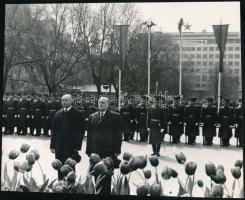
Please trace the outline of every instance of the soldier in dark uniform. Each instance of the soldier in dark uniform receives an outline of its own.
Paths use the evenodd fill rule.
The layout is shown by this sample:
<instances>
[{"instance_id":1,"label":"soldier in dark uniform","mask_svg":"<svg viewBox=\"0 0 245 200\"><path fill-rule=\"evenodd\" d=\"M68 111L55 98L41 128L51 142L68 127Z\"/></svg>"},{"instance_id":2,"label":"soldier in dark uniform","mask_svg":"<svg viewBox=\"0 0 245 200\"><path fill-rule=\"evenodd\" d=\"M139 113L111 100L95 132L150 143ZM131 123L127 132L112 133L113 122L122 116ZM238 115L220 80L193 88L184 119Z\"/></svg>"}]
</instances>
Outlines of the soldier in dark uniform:
<instances>
[{"instance_id":1,"label":"soldier in dark uniform","mask_svg":"<svg viewBox=\"0 0 245 200\"><path fill-rule=\"evenodd\" d=\"M234 112L235 128L236 126L235 131L235 137L236 137L238 141L238 145L236 146L243 147L244 130L244 122L242 106L242 99L239 99L239 102L237 107L235 108Z\"/></svg>"},{"instance_id":2,"label":"soldier in dark uniform","mask_svg":"<svg viewBox=\"0 0 245 200\"><path fill-rule=\"evenodd\" d=\"M189 106L188 104L185 108L185 120L186 124L185 133L188 137L188 144L194 145L196 138L197 135L199 135L199 127L198 125L200 121L201 109L199 106L195 105L196 101L196 98L190 98L189 101Z\"/></svg>"},{"instance_id":3,"label":"soldier in dark uniform","mask_svg":"<svg viewBox=\"0 0 245 200\"><path fill-rule=\"evenodd\" d=\"M153 153L152 155L155 155L160 156L160 150L161 144L163 141L163 131L164 117L164 113L163 108L162 110L157 102L158 98L159 97L155 97L153 100L153 103L151 107L149 107L148 124L149 131L150 135L149 138L149 143L152 145Z\"/></svg>"},{"instance_id":4,"label":"soldier in dark uniform","mask_svg":"<svg viewBox=\"0 0 245 200\"><path fill-rule=\"evenodd\" d=\"M225 99L224 102L224 106L221 107L219 111L218 120L218 121L220 125L219 132L219 136L222 140L223 147L224 146L230 146L229 141L232 136L232 129L229 127L232 126L234 123L234 110L233 108L229 106L229 99Z\"/></svg>"},{"instance_id":5,"label":"soldier in dark uniform","mask_svg":"<svg viewBox=\"0 0 245 200\"><path fill-rule=\"evenodd\" d=\"M51 93L49 100L47 102L46 106L47 120L48 124L47 125L47 131L45 131L46 135L47 136L51 136L51 133L50 135L52 128L52 126L55 114L59 109L57 102L55 99L54 95L52 94Z\"/></svg>"},{"instance_id":6,"label":"soldier in dark uniform","mask_svg":"<svg viewBox=\"0 0 245 200\"><path fill-rule=\"evenodd\" d=\"M28 122L30 114L31 106L31 102L27 99L26 94L23 94L22 98L19 101L19 113L20 117L19 118L18 129L18 133L22 135L26 135L27 134Z\"/></svg>"},{"instance_id":7,"label":"soldier in dark uniform","mask_svg":"<svg viewBox=\"0 0 245 200\"><path fill-rule=\"evenodd\" d=\"M133 117L131 112L132 110L129 105L128 102L127 98L122 104L122 106L120 110L120 119L122 127L122 129L124 137L124 141L129 141L131 134L131 129L130 125L132 121L133 123Z\"/></svg>"},{"instance_id":8,"label":"soldier in dark uniform","mask_svg":"<svg viewBox=\"0 0 245 200\"><path fill-rule=\"evenodd\" d=\"M11 93L6 101L7 113L6 122L6 126L7 130L6 133L9 134L13 134L14 132L14 128L16 124L17 116L18 102L14 98L12 94Z\"/></svg>"},{"instance_id":9,"label":"soldier in dark uniform","mask_svg":"<svg viewBox=\"0 0 245 200\"><path fill-rule=\"evenodd\" d=\"M3 103L2 118L2 133L6 134L4 133L6 133L6 124L7 110L7 103L6 102L8 98L8 94L6 92L3 96Z\"/></svg>"},{"instance_id":10,"label":"soldier in dark uniform","mask_svg":"<svg viewBox=\"0 0 245 200\"><path fill-rule=\"evenodd\" d=\"M36 129L36 133L35 136L40 136L41 134L41 130L43 127L43 123L42 123L44 119L45 113L45 104L43 100L41 99L41 95L39 94L37 94L35 99L33 103L33 118L34 116L33 121L34 129Z\"/></svg>"},{"instance_id":11,"label":"soldier in dark uniform","mask_svg":"<svg viewBox=\"0 0 245 200\"><path fill-rule=\"evenodd\" d=\"M140 135L140 141L143 142L147 142L148 138L148 133L146 124L147 122L147 112L146 101L146 97L143 96L142 99L141 103L137 108L136 120L138 131Z\"/></svg>"},{"instance_id":12,"label":"soldier in dark uniform","mask_svg":"<svg viewBox=\"0 0 245 200\"><path fill-rule=\"evenodd\" d=\"M173 137L173 141L171 141L175 144L177 144L180 142L180 138L183 132L184 113L184 110L182 105L180 105L179 100L180 102L180 98L179 96L175 96L174 98L173 96L173 104L169 106L168 112L169 126L169 135Z\"/></svg>"},{"instance_id":13,"label":"soldier in dark uniform","mask_svg":"<svg viewBox=\"0 0 245 200\"><path fill-rule=\"evenodd\" d=\"M213 99L211 98L207 98L207 104L202 107L201 116L201 120L203 124L203 129L204 145L212 145L213 143L213 138L216 134L216 128L215 124L217 123L217 111L216 106L213 106Z\"/></svg>"}]
</instances>

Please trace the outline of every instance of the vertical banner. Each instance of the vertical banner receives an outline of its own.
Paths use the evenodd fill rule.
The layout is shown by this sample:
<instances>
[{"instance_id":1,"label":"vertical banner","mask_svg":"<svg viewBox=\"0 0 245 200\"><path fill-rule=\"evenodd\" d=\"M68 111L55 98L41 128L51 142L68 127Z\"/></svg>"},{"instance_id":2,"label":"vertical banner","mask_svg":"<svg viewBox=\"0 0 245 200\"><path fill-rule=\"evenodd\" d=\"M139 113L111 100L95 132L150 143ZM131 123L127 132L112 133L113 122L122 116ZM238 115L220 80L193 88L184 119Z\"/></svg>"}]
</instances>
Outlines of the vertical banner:
<instances>
[{"instance_id":1,"label":"vertical banner","mask_svg":"<svg viewBox=\"0 0 245 200\"><path fill-rule=\"evenodd\" d=\"M228 29L229 25L227 24L223 25L212 25L213 28L216 41L217 44L220 52L219 67L219 72L223 73L223 61L225 49L226 44L227 40Z\"/></svg>"}]
</instances>

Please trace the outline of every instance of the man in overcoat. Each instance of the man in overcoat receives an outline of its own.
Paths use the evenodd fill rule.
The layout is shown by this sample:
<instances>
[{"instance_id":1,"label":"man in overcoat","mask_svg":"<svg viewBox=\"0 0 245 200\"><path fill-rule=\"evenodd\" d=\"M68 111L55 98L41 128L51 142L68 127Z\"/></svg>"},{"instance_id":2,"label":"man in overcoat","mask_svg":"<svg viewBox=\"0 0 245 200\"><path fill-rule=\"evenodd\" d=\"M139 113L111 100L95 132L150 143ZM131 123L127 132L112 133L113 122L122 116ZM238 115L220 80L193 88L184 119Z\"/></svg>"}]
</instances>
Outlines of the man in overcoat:
<instances>
[{"instance_id":1,"label":"man in overcoat","mask_svg":"<svg viewBox=\"0 0 245 200\"><path fill-rule=\"evenodd\" d=\"M86 153L89 157L93 153L98 154L102 158L110 157L114 160L116 160L117 156L121 153L122 135L120 124L120 119L119 114L112 111L108 109L109 107L109 99L106 97L100 97L98 103L98 107L99 111L97 111L89 116L88 125L87 140ZM97 188L102 188L99 194L106 195L111 194L111 175L107 174L105 178L104 177ZM99 178L95 174L95 179ZM93 166L90 166L91 171L93 168Z\"/></svg>"},{"instance_id":2,"label":"man in overcoat","mask_svg":"<svg viewBox=\"0 0 245 200\"><path fill-rule=\"evenodd\" d=\"M235 128L236 126L235 131L235 136L238 140L238 146L241 147L243 146L244 130L244 122L242 106L242 99L239 99L239 102L237 107L235 108L234 112Z\"/></svg>"},{"instance_id":3,"label":"man in overcoat","mask_svg":"<svg viewBox=\"0 0 245 200\"><path fill-rule=\"evenodd\" d=\"M67 158L72 158L77 152L81 150L83 137L84 137L84 128L82 122L84 121L83 118L82 113L77 110L73 107L71 106L73 101L73 100L70 94L66 94L62 96L62 100L61 100L63 108L57 111L54 118L51 136L51 140L50 147L52 153L55 153L55 159L59 159L63 165ZM58 178L61 179L63 178L62 174L58 171Z\"/></svg>"}]
</instances>

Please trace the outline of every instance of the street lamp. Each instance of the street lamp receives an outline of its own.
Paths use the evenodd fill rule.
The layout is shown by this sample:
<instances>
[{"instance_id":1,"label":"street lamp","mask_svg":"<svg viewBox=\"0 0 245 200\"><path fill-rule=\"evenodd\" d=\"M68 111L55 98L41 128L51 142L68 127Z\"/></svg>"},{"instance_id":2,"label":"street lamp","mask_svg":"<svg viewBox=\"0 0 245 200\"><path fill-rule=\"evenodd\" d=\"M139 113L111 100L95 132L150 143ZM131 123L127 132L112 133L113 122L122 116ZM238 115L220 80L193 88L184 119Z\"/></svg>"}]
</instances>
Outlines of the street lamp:
<instances>
[{"instance_id":1,"label":"street lamp","mask_svg":"<svg viewBox=\"0 0 245 200\"><path fill-rule=\"evenodd\" d=\"M148 30L148 90L147 95L148 93L148 99L150 96L150 57L151 59L150 44L151 40L150 39L151 27L157 24L154 23L150 20L149 20L143 23L142 24L142 25L146 25Z\"/></svg>"}]
</instances>

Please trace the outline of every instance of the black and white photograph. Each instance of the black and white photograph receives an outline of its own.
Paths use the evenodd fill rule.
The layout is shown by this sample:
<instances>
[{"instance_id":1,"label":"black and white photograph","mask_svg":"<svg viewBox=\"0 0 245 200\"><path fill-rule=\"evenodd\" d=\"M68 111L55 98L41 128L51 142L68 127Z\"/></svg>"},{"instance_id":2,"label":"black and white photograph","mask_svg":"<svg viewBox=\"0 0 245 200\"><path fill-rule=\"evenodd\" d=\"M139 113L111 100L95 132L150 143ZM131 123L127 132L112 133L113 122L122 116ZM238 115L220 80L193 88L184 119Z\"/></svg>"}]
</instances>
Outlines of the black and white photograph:
<instances>
[{"instance_id":1,"label":"black and white photograph","mask_svg":"<svg viewBox=\"0 0 245 200\"><path fill-rule=\"evenodd\" d=\"M244 198L244 172L243 159L244 137L244 119L242 71L241 16L241 1L217 2L147 2L51 3L5 4L3 59L1 108L1 188L1 192L10 192L53 193L112 196L149 196L202 198Z\"/></svg>"}]
</instances>

